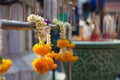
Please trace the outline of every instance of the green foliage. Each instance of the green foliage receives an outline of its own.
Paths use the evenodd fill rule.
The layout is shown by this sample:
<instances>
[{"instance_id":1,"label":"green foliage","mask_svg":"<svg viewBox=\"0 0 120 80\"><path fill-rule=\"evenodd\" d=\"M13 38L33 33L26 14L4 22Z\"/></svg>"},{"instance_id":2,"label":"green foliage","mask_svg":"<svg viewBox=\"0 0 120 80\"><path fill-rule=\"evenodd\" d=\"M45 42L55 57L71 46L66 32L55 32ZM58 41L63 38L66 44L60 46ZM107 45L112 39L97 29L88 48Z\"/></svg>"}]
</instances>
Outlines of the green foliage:
<instances>
[{"instance_id":1,"label":"green foliage","mask_svg":"<svg viewBox=\"0 0 120 80\"><path fill-rule=\"evenodd\" d=\"M2 63L2 59L3 59L1 55L0 57L0 65Z\"/></svg>"}]
</instances>

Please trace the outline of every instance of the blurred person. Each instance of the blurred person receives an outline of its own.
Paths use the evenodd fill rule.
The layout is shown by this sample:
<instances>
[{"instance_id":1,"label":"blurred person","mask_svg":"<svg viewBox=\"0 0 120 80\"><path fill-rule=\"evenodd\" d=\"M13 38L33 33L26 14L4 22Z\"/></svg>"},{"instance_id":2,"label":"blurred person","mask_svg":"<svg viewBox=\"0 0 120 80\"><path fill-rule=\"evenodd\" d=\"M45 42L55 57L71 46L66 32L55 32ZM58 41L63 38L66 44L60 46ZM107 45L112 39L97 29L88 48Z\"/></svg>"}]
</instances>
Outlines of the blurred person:
<instances>
[{"instance_id":1,"label":"blurred person","mask_svg":"<svg viewBox=\"0 0 120 80\"><path fill-rule=\"evenodd\" d=\"M83 2L82 8L83 14L82 14L84 17L86 21L90 12L90 3L89 2L85 2L84 4Z\"/></svg>"},{"instance_id":2,"label":"blurred person","mask_svg":"<svg viewBox=\"0 0 120 80\"><path fill-rule=\"evenodd\" d=\"M73 17L75 20L76 21L72 23L74 23L73 25L74 29L73 27L74 30L72 32L73 35L78 35L79 31L79 20L78 7L76 6L73 7L75 8Z\"/></svg>"},{"instance_id":3,"label":"blurred person","mask_svg":"<svg viewBox=\"0 0 120 80\"><path fill-rule=\"evenodd\" d=\"M90 37L90 41L100 41L100 32L98 28L99 27L95 27Z\"/></svg>"},{"instance_id":4,"label":"blurred person","mask_svg":"<svg viewBox=\"0 0 120 80\"><path fill-rule=\"evenodd\" d=\"M85 0L87 1L83 3L82 8L82 14L85 18L85 21L88 17L89 13L94 12L98 12L99 8L98 10L98 0ZM105 4L105 0L101 0L102 4L102 6L103 8Z\"/></svg>"},{"instance_id":5,"label":"blurred person","mask_svg":"<svg viewBox=\"0 0 120 80\"><path fill-rule=\"evenodd\" d=\"M91 12L96 12L98 9L98 0L89 0L91 8L90 6L91 9ZM102 2L102 6L103 8L105 4L105 0L100 0Z\"/></svg>"}]
</instances>

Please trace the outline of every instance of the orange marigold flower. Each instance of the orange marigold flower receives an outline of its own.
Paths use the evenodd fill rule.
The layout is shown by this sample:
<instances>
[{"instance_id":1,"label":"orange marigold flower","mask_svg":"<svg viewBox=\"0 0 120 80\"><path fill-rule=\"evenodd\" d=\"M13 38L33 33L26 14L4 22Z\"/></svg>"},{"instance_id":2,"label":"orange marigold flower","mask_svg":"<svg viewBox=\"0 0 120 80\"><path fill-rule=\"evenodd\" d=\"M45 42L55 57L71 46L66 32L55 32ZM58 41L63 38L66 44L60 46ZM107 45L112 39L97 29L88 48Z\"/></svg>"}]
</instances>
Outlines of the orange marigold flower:
<instances>
[{"instance_id":1,"label":"orange marigold flower","mask_svg":"<svg viewBox=\"0 0 120 80\"><path fill-rule=\"evenodd\" d=\"M42 74L46 73L47 71L52 70L57 68L57 64L55 64L53 60L51 59L53 58L46 57L44 58L38 58L33 61L32 64L34 71L38 72Z\"/></svg>"},{"instance_id":2,"label":"orange marigold flower","mask_svg":"<svg viewBox=\"0 0 120 80\"><path fill-rule=\"evenodd\" d=\"M44 74L45 73L49 70L49 66L48 63L45 58L39 58L35 59L32 63L33 69L37 72Z\"/></svg>"},{"instance_id":3,"label":"orange marigold flower","mask_svg":"<svg viewBox=\"0 0 120 80\"><path fill-rule=\"evenodd\" d=\"M66 51L62 53L61 54L53 52L51 53L49 53L45 56L53 58L58 61L63 62L73 62L77 60L78 60L78 56L74 56L72 52L70 51Z\"/></svg>"},{"instance_id":4,"label":"orange marigold flower","mask_svg":"<svg viewBox=\"0 0 120 80\"><path fill-rule=\"evenodd\" d=\"M52 52L47 54L46 56L51 58L58 59L60 55L61 54L55 53L53 50Z\"/></svg>"},{"instance_id":5,"label":"orange marigold flower","mask_svg":"<svg viewBox=\"0 0 120 80\"><path fill-rule=\"evenodd\" d=\"M79 59L78 58L77 56L73 56L73 53L70 51L66 51L62 53L62 55L64 58L64 62L73 62Z\"/></svg>"},{"instance_id":6,"label":"orange marigold flower","mask_svg":"<svg viewBox=\"0 0 120 80\"><path fill-rule=\"evenodd\" d=\"M57 42L57 46L58 48L62 48L66 47L70 44L69 40L65 39L59 39Z\"/></svg>"},{"instance_id":7,"label":"orange marigold flower","mask_svg":"<svg viewBox=\"0 0 120 80\"><path fill-rule=\"evenodd\" d=\"M0 73L4 73L8 71L8 70L11 66L12 64L12 60L8 59L2 59L2 63L0 65Z\"/></svg>"},{"instance_id":8,"label":"orange marigold flower","mask_svg":"<svg viewBox=\"0 0 120 80\"><path fill-rule=\"evenodd\" d=\"M75 44L70 44L66 47L70 48L74 48L75 46Z\"/></svg>"},{"instance_id":9,"label":"orange marigold flower","mask_svg":"<svg viewBox=\"0 0 120 80\"><path fill-rule=\"evenodd\" d=\"M57 57L53 58L56 59L58 61L63 62L64 60L64 56L63 58L62 54L57 54Z\"/></svg>"},{"instance_id":10,"label":"orange marigold flower","mask_svg":"<svg viewBox=\"0 0 120 80\"><path fill-rule=\"evenodd\" d=\"M52 58L47 57L46 59L48 63L49 67L49 70L56 69L57 68L57 64L54 64L54 62Z\"/></svg>"},{"instance_id":11,"label":"orange marigold flower","mask_svg":"<svg viewBox=\"0 0 120 80\"><path fill-rule=\"evenodd\" d=\"M38 43L33 46L33 51L37 54L43 56L50 52L51 50L51 46L48 44L41 45Z\"/></svg>"},{"instance_id":12,"label":"orange marigold flower","mask_svg":"<svg viewBox=\"0 0 120 80\"><path fill-rule=\"evenodd\" d=\"M64 58L63 58L62 54L57 53L53 52L49 53L45 56L53 58L58 61L63 61Z\"/></svg>"},{"instance_id":13,"label":"orange marigold flower","mask_svg":"<svg viewBox=\"0 0 120 80\"><path fill-rule=\"evenodd\" d=\"M47 54L46 57L54 58L54 57L56 54L53 50L52 52Z\"/></svg>"},{"instance_id":14,"label":"orange marigold flower","mask_svg":"<svg viewBox=\"0 0 120 80\"><path fill-rule=\"evenodd\" d=\"M72 60L73 62L78 60L79 59L78 56L74 56Z\"/></svg>"}]
</instances>

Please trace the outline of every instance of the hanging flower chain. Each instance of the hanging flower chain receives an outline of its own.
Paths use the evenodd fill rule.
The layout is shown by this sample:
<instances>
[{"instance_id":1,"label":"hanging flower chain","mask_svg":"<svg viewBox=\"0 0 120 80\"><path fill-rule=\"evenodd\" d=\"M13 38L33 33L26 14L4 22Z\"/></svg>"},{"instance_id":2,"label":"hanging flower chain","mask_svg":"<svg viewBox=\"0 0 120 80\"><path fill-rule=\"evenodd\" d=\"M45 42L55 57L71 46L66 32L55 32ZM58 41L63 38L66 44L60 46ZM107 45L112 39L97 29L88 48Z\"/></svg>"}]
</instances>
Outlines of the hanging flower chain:
<instances>
[{"instance_id":1,"label":"hanging flower chain","mask_svg":"<svg viewBox=\"0 0 120 80\"><path fill-rule=\"evenodd\" d=\"M64 25L68 27L69 31L68 32L68 39L71 40L72 36L72 28L70 24L71 23L65 22Z\"/></svg>"},{"instance_id":2,"label":"hanging flower chain","mask_svg":"<svg viewBox=\"0 0 120 80\"><path fill-rule=\"evenodd\" d=\"M30 22L34 23L36 27L37 31L38 39L39 39L39 43L36 43L33 47L33 51L38 55L42 57L35 59L32 63L32 64L34 71L39 72L37 73L42 73L43 74L50 70L55 69L56 69L57 65L58 64L55 64L52 58L45 56L49 53L50 53L52 48L51 47L50 31L50 27L46 24L45 19L43 17L32 14L32 15L29 16L27 20ZM46 40L46 44L45 42Z\"/></svg>"},{"instance_id":3,"label":"hanging flower chain","mask_svg":"<svg viewBox=\"0 0 120 80\"><path fill-rule=\"evenodd\" d=\"M41 44L43 44L43 41L45 41L46 35L49 34L50 27L47 26L47 23L46 23L44 18L40 16L32 14L26 19L30 22L35 23L36 28L37 30L39 42Z\"/></svg>"},{"instance_id":4,"label":"hanging flower chain","mask_svg":"<svg viewBox=\"0 0 120 80\"><path fill-rule=\"evenodd\" d=\"M61 39L66 39L66 33L65 29L66 25L65 27L64 22L60 21L56 20L58 19L53 19L53 23L58 25L60 28L60 34L59 34Z\"/></svg>"},{"instance_id":5,"label":"hanging flower chain","mask_svg":"<svg viewBox=\"0 0 120 80\"><path fill-rule=\"evenodd\" d=\"M53 23L59 25L60 29L60 38L57 42L57 47L61 49L60 50L59 54L54 52L47 54L47 56L51 57L59 61L66 62L72 62L78 60L78 56L73 56L73 54L71 48L74 48L75 46L73 43L72 45L70 41L71 39L71 27L69 23L65 22L65 23L61 21L56 20L58 19L53 19ZM68 36L69 40L66 38L66 29L68 26L69 30ZM71 49L68 49L69 48Z\"/></svg>"},{"instance_id":6,"label":"hanging flower chain","mask_svg":"<svg viewBox=\"0 0 120 80\"><path fill-rule=\"evenodd\" d=\"M4 74L8 71L12 64L12 60L8 59L2 58L2 56L0 56L0 80L6 80L4 76L2 75Z\"/></svg>"}]
</instances>

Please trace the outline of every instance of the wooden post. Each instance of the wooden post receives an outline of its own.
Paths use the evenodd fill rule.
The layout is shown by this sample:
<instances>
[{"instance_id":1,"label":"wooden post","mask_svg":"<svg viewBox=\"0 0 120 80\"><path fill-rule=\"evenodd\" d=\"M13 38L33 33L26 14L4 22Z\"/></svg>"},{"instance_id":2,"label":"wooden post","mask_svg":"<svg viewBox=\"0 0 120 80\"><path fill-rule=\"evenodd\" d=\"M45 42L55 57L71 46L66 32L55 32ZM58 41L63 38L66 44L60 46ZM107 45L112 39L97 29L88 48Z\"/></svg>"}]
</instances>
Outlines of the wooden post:
<instances>
[{"instance_id":1,"label":"wooden post","mask_svg":"<svg viewBox=\"0 0 120 80\"><path fill-rule=\"evenodd\" d=\"M51 9L51 20L50 18L51 22L53 18L53 0L51 0L51 7L50 5Z\"/></svg>"},{"instance_id":2,"label":"wooden post","mask_svg":"<svg viewBox=\"0 0 120 80\"><path fill-rule=\"evenodd\" d=\"M12 18L12 7L13 6L9 5L9 17L10 21Z\"/></svg>"},{"instance_id":3,"label":"wooden post","mask_svg":"<svg viewBox=\"0 0 120 80\"><path fill-rule=\"evenodd\" d=\"M75 7L72 7L72 11L73 19L73 31L77 30L76 29L76 18L75 11Z\"/></svg>"},{"instance_id":4,"label":"wooden post","mask_svg":"<svg viewBox=\"0 0 120 80\"><path fill-rule=\"evenodd\" d=\"M66 1L67 7L66 8L67 12L66 10L67 14L67 22L69 22L69 12L70 14L69 9L69 0Z\"/></svg>"},{"instance_id":5,"label":"wooden post","mask_svg":"<svg viewBox=\"0 0 120 80\"><path fill-rule=\"evenodd\" d=\"M26 21L26 12L27 14L26 9L26 0L24 0L24 4L23 7L24 5L23 10L23 20Z\"/></svg>"},{"instance_id":6,"label":"wooden post","mask_svg":"<svg viewBox=\"0 0 120 80\"><path fill-rule=\"evenodd\" d=\"M57 0L57 17L59 20L59 15L60 11L59 10L60 4L60 0Z\"/></svg>"},{"instance_id":7,"label":"wooden post","mask_svg":"<svg viewBox=\"0 0 120 80\"><path fill-rule=\"evenodd\" d=\"M46 20L46 16L47 14L46 13L47 9L46 5L47 7L46 2L46 0L44 0L44 17Z\"/></svg>"},{"instance_id":8,"label":"wooden post","mask_svg":"<svg viewBox=\"0 0 120 80\"><path fill-rule=\"evenodd\" d=\"M104 9L102 5L102 0L98 0L98 4L97 2L98 6L98 10L100 17L100 30L102 34L103 32L103 21L104 13Z\"/></svg>"},{"instance_id":9,"label":"wooden post","mask_svg":"<svg viewBox=\"0 0 120 80\"><path fill-rule=\"evenodd\" d=\"M34 0L34 14L37 14L37 7L36 0Z\"/></svg>"},{"instance_id":10,"label":"wooden post","mask_svg":"<svg viewBox=\"0 0 120 80\"><path fill-rule=\"evenodd\" d=\"M69 1L69 6L70 18L70 22L72 26L72 1Z\"/></svg>"},{"instance_id":11,"label":"wooden post","mask_svg":"<svg viewBox=\"0 0 120 80\"><path fill-rule=\"evenodd\" d=\"M64 23L64 0L62 0L62 6L63 4L62 9L62 20Z\"/></svg>"}]
</instances>

